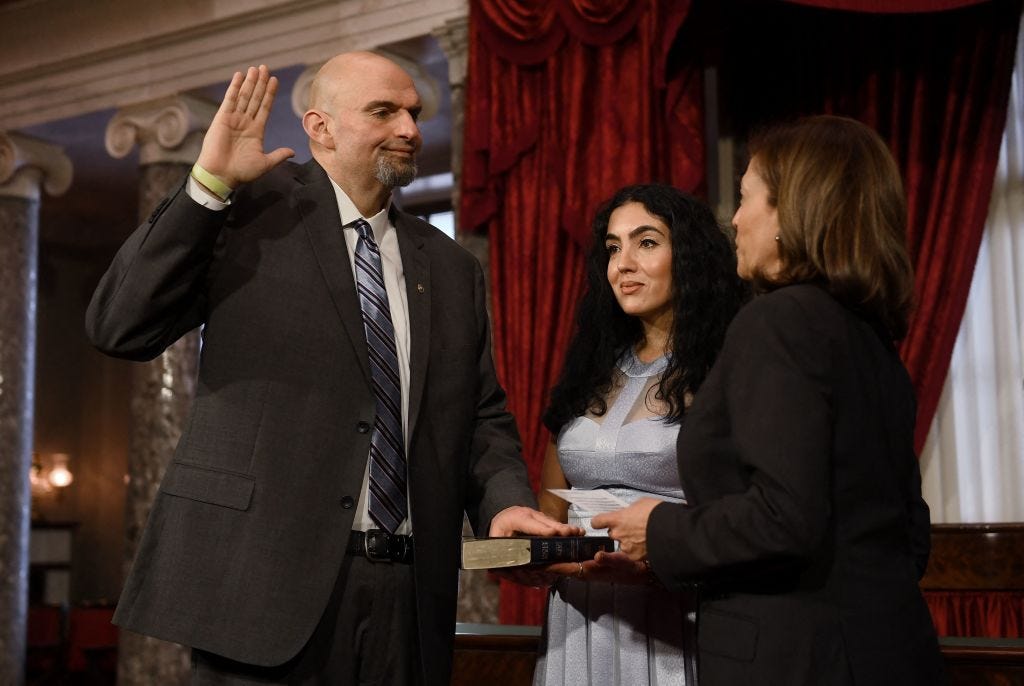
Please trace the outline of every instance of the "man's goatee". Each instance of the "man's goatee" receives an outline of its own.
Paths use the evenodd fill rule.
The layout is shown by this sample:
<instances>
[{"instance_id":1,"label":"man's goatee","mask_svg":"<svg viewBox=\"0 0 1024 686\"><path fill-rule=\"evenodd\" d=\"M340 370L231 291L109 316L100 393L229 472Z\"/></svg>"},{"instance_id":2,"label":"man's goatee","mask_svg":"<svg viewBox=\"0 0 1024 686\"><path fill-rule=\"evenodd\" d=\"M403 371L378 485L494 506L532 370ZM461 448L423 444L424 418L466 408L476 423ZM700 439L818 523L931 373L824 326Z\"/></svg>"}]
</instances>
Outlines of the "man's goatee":
<instances>
[{"instance_id":1,"label":"man's goatee","mask_svg":"<svg viewBox=\"0 0 1024 686\"><path fill-rule=\"evenodd\" d=\"M406 186L415 179L417 172L417 167L414 161L406 163L395 163L394 161L383 159L378 159L376 167L376 178L386 187L390 189Z\"/></svg>"}]
</instances>

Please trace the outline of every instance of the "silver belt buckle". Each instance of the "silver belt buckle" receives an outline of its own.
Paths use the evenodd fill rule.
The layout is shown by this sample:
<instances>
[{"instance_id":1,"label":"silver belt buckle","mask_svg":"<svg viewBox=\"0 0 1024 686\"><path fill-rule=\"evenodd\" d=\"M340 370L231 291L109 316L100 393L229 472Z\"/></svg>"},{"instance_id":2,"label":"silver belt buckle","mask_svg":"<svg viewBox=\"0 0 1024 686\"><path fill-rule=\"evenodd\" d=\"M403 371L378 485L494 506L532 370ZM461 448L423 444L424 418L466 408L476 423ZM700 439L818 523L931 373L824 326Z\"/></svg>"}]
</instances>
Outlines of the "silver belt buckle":
<instances>
[{"instance_id":1,"label":"silver belt buckle","mask_svg":"<svg viewBox=\"0 0 1024 686\"><path fill-rule=\"evenodd\" d=\"M381 530L373 529L365 532L363 545L365 557L371 561L376 562L391 562L389 546L389 534Z\"/></svg>"}]
</instances>

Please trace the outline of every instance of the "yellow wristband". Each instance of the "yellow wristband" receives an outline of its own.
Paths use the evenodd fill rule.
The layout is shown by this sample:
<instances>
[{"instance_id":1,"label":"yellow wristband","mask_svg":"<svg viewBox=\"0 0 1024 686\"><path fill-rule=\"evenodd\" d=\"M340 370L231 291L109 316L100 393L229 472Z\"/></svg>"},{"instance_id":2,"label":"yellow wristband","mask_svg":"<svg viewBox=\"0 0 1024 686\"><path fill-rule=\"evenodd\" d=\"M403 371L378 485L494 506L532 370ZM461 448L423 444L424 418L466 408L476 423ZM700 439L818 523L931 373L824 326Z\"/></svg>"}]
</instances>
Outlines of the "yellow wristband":
<instances>
[{"instance_id":1,"label":"yellow wristband","mask_svg":"<svg viewBox=\"0 0 1024 686\"><path fill-rule=\"evenodd\" d=\"M197 162L191 170L191 174L196 181L223 201L227 201L233 190L219 179L201 166Z\"/></svg>"}]
</instances>

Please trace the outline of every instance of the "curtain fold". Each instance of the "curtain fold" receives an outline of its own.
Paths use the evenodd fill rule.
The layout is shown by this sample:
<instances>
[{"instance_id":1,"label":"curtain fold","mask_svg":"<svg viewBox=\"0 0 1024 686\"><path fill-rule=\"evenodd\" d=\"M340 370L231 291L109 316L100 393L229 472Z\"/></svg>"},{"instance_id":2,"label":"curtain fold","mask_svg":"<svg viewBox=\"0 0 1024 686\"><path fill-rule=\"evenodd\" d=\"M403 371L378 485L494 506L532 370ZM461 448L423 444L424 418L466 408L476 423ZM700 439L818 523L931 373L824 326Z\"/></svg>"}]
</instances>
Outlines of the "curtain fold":
<instances>
[{"instance_id":1,"label":"curtain fold","mask_svg":"<svg viewBox=\"0 0 1024 686\"><path fill-rule=\"evenodd\" d=\"M967 300L990 202L1006 115L1020 13L1020 2L1009 2L971 8L960 13L968 25L950 20L948 36L957 49L943 72L928 71L915 84L914 100L908 104L913 116L890 128L890 137L898 147L909 193L909 246L914 260L917 304L909 332L900 349L917 390L919 408L914 448L922 449L939 400ZM927 40L919 47L931 51L945 47ZM880 125L885 118L884 112L872 113Z\"/></svg>"},{"instance_id":2,"label":"curtain fold","mask_svg":"<svg viewBox=\"0 0 1024 686\"><path fill-rule=\"evenodd\" d=\"M461 208L462 229L489 231L495 362L522 436L524 455L533 485L537 487L544 448L550 437L539 420L572 332L574 311L583 286L583 251L598 204L624 184L660 180L693 191L703 184L703 87L699 68L686 65L666 75L667 51L689 11L689 2L653 0L647 2L510 0L497 3L477 1L471 2L469 66ZM500 613L502 623L538 624L542 616L544 593L502 583ZM551 44L558 48L535 64L535 58ZM494 33L502 27L511 32L498 41ZM522 39L529 45L508 45Z\"/></svg>"},{"instance_id":3,"label":"curtain fold","mask_svg":"<svg viewBox=\"0 0 1024 686\"><path fill-rule=\"evenodd\" d=\"M938 409L921 457L924 494L932 509L932 522L1024 522L1024 395L1020 391L1024 373L1024 346L1024 222L1024 43L1018 39L1016 65L1012 80L1007 119L987 222L966 306Z\"/></svg>"},{"instance_id":4,"label":"curtain fold","mask_svg":"<svg viewBox=\"0 0 1024 686\"><path fill-rule=\"evenodd\" d=\"M961 370L938 427L947 438L940 463L929 450L922 453L925 493L938 521L1020 521L1024 481L1021 382L1023 325L1019 294L1019 229L1024 219L1024 193L1021 189L1023 153L1005 146L1019 140L1017 115L1008 115L1012 82L1020 90L1013 76L1022 3L1015 0L995 0L945 12L894 15L842 13L790 3L756 25L756 31L773 35L780 48L761 69L768 73L787 73L792 81L774 81L767 89L756 89L739 101L768 120L823 111L851 116L873 126L888 142L903 173L908 197L908 246L914 263L916 307L908 335L899 349L916 388L919 406L914 447L921 452L936 412L962 320L968 333L961 347L977 352L977 372L966 380ZM1015 592L963 591L926 591L926 598L940 635L1021 636L1024 594ZM996 317L964 316L970 290L979 289L973 297L982 300L993 260L1000 263L1002 276L987 299L1002 308ZM993 250L979 252L988 219ZM946 511L970 512L967 518L948 519ZM936 494L935 482L940 478L947 488ZM890 4L909 11L913 2Z\"/></svg>"},{"instance_id":5,"label":"curtain fold","mask_svg":"<svg viewBox=\"0 0 1024 686\"><path fill-rule=\"evenodd\" d=\"M487 231L490 237L496 365L521 431L527 465L535 485L547 435L538 420L571 333L573 311L582 286L582 251L597 203L625 183L658 180L699 192L704 182L702 65L696 56L669 50L686 20L689 38L723 32L722 107L738 132L794 116L826 112L851 116L873 126L888 142L904 174L909 204L909 247L915 263L917 308L901 352L917 390L919 405L916 447L920 450L935 411L964 308L988 209L1004 123L1022 0L877 2L848 0L736 3L741 12L706 12L716 23L697 31L690 2L597 0L471 0L469 66L461 206L462 229ZM501 621L534 624L541 618L542 594L502 585Z\"/></svg>"},{"instance_id":6,"label":"curtain fold","mask_svg":"<svg viewBox=\"0 0 1024 686\"><path fill-rule=\"evenodd\" d=\"M588 45L609 45L618 41L631 31L651 0L549 0L543 3L532 0L493 0L477 3L474 8L477 12L480 35L493 53L505 60L521 65L542 63L556 51L568 34Z\"/></svg>"},{"instance_id":7,"label":"curtain fold","mask_svg":"<svg viewBox=\"0 0 1024 686\"><path fill-rule=\"evenodd\" d=\"M915 271L916 308L900 351L915 386L919 406L914 448L920 452L934 416L966 302L989 205L1004 125L1021 8L1021 0L994 0L955 10L916 14L846 13L783 2L762 5L747 15L746 30L753 47L733 57L732 72L741 76L755 63L759 73L785 76L769 79L733 78L729 110L741 119L742 131L766 122L823 112L850 116L874 127L889 144L903 173L908 197L908 244ZM764 36L771 36L771 50L767 49Z\"/></svg>"},{"instance_id":8,"label":"curtain fold","mask_svg":"<svg viewBox=\"0 0 1024 686\"><path fill-rule=\"evenodd\" d=\"M1024 592L1000 591L925 591L924 595L939 636L966 637L999 637L1024 638Z\"/></svg>"}]
</instances>

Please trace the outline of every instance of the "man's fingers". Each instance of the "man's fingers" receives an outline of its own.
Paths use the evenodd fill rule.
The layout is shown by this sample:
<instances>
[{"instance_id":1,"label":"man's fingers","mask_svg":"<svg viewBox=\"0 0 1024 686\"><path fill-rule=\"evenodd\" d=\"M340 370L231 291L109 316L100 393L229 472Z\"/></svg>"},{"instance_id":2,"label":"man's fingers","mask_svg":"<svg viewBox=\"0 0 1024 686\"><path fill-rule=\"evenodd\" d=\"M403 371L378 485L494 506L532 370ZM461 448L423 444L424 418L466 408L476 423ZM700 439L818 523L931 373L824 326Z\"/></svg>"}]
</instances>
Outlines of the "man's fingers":
<instances>
[{"instance_id":1,"label":"man's fingers","mask_svg":"<svg viewBox=\"0 0 1024 686\"><path fill-rule=\"evenodd\" d=\"M245 110L245 114L250 117L255 118L261 110L263 100L268 89L269 72L265 65L259 65L257 72L257 78L250 98Z\"/></svg>"},{"instance_id":2,"label":"man's fingers","mask_svg":"<svg viewBox=\"0 0 1024 686\"><path fill-rule=\"evenodd\" d=\"M233 112L237 104L239 91L243 80L243 76L242 72L235 72L225 92L224 98L218 111L228 113Z\"/></svg>"},{"instance_id":3,"label":"man's fingers","mask_svg":"<svg viewBox=\"0 0 1024 686\"><path fill-rule=\"evenodd\" d=\"M259 72L256 67L249 67L239 89L237 101L234 110L236 112L245 112L247 109L257 82Z\"/></svg>"},{"instance_id":4,"label":"man's fingers","mask_svg":"<svg viewBox=\"0 0 1024 686\"><path fill-rule=\"evenodd\" d=\"M296 155L293 149L281 147L267 154L269 168L276 166L282 162Z\"/></svg>"},{"instance_id":5,"label":"man's fingers","mask_svg":"<svg viewBox=\"0 0 1024 686\"><path fill-rule=\"evenodd\" d=\"M275 77L271 76L267 82L265 92L261 99L258 108L252 115L258 123L265 123L269 117L272 106L275 99L279 84L279 80Z\"/></svg>"},{"instance_id":6,"label":"man's fingers","mask_svg":"<svg viewBox=\"0 0 1024 686\"><path fill-rule=\"evenodd\" d=\"M584 536L585 530L580 527L557 521L544 513L533 511L532 514L533 519L543 523L545 527L545 535L572 536Z\"/></svg>"},{"instance_id":7,"label":"man's fingers","mask_svg":"<svg viewBox=\"0 0 1024 686\"><path fill-rule=\"evenodd\" d=\"M514 506L502 511L492 520L490 532L490 536L507 536L521 534L540 536L558 535L563 536L583 535L584 530L579 527L560 522L539 511L523 506Z\"/></svg>"}]
</instances>

